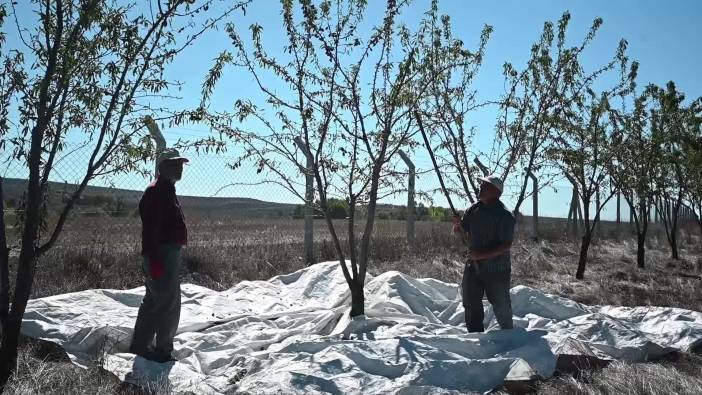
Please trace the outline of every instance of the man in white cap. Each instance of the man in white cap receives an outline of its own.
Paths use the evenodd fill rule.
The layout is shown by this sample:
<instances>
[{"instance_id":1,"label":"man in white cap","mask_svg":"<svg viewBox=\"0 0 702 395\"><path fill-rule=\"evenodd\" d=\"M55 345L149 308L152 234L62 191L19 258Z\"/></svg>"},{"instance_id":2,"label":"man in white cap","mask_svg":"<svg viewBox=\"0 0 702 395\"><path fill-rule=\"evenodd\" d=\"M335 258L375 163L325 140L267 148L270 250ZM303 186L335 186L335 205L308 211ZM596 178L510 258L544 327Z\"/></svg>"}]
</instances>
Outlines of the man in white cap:
<instances>
[{"instance_id":1,"label":"man in white cap","mask_svg":"<svg viewBox=\"0 0 702 395\"><path fill-rule=\"evenodd\" d=\"M187 230L183 214L176 195L175 183L181 179L184 163L189 161L172 148L159 154L157 161L158 178L148 186L141 199L139 209L142 225L142 244L143 268L145 279L146 292L137 316L130 351L145 358L159 362L173 361L173 340L177 330L180 316L181 298L179 274L180 270L181 248L187 243Z\"/></svg>"},{"instance_id":2,"label":"man in white cap","mask_svg":"<svg viewBox=\"0 0 702 395\"><path fill-rule=\"evenodd\" d=\"M461 220L455 219L453 229L456 234L464 233L468 236L469 250L467 254L469 262L465 266L462 282L462 294L466 325L469 332L484 332L483 294L487 295L488 301L492 304L495 317L502 330L513 328L510 294L511 259L510 252L513 239L515 221L513 216L500 200L503 190L503 182L497 175L490 175L479 179L481 183L478 201L466 210Z\"/></svg>"}]
</instances>

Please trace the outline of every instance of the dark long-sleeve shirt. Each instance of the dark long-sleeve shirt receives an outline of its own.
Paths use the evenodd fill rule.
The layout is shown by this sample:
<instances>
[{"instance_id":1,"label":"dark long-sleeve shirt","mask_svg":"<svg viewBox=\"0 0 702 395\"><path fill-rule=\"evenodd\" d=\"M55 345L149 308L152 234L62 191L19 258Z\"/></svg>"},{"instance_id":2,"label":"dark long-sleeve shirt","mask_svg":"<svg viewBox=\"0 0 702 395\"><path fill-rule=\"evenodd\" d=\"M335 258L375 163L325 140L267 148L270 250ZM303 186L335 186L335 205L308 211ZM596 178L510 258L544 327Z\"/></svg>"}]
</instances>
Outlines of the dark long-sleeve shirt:
<instances>
[{"instance_id":1,"label":"dark long-sleeve shirt","mask_svg":"<svg viewBox=\"0 0 702 395\"><path fill-rule=\"evenodd\" d=\"M177 198L174 184L164 179L158 179L147 187L139 203L139 211L142 223L142 255L149 256L157 256L159 244L172 244L185 245L187 241L187 230L182 210Z\"/></svg>"},{"instance_id":2,"label":"dark long-sleeve shirt","mask_svg":"<svg viewBox=\"0 0 702 395\"><path fill-rule=\"evenodd\" d=\"M469 237L469 245L471 250L479 252L483 252L492 250L505 243L513 241L514 233L515 219L511 212L499 201L494 206L488 207L484 205L480 200L469 208L464 214L461 221L463 229ZM481 271L488 272L503 272L511 270L511 263L510 252L508 251L500 255L489 259L480 261L479 266Z\"/></svg>"}]
</instances>

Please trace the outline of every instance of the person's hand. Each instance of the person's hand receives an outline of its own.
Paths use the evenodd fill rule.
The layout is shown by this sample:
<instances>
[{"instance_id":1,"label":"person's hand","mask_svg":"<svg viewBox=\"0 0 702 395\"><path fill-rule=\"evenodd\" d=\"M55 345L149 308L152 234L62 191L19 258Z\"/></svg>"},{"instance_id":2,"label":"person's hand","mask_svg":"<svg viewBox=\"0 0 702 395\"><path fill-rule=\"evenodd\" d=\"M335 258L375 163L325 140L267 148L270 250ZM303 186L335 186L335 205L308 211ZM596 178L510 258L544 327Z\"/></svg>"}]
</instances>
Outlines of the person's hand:
<instances>
[{"instance_id":1,"label":"person's hand","mask_svg":"<svg viewBox=\"0 0 702 395\"><path fill-rule=\"evenodd\" d=\"M149 262L149 274L153 279L157 279L163 276L164 272L164 265L162 260L156 257L150 257Z\"/></svg>"},{"instance_id":2,"label":"person's hand","mask_svg":"<svg viewBox=\"0 0 702 395\"><path fill-rule=\"evenodd\" d=\"M453 225L453 233L455 234L459 234L463 232L461 220L456 216L455 215L452 219Z\"/></svg>"},{"instance_id":3,"label":"person's hand","mask_svg":"<svg viewBox=\"0 0 702 395\"><path fill-rule=\"evenodd\" d=\"M468 259L474 261L479 261L484 259L485 254L483 253L471 250L467 250L465 254Z\"/></svg>"}]
</instances>

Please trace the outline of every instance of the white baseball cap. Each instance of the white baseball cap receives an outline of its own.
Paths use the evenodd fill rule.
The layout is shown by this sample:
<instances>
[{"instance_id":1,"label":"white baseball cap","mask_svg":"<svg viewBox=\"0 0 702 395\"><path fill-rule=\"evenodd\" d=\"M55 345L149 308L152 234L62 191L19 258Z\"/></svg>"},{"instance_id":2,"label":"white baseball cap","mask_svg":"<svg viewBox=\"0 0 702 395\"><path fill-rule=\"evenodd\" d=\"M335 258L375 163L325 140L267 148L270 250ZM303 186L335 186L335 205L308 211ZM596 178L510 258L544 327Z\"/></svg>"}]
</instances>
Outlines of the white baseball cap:
<instances>
[{"instance_id":1,"label":"white baseball cap","mask_svg":"<svg viewBox=\"0 0 702 395\"><path fill-rule=\"evenodd\" d=\"M488 183L494 186L501 192L503 192L503 187L504 185L502 179L498 176L494 174L478 178L479 181Z\"/></svg>"}]
</instances>

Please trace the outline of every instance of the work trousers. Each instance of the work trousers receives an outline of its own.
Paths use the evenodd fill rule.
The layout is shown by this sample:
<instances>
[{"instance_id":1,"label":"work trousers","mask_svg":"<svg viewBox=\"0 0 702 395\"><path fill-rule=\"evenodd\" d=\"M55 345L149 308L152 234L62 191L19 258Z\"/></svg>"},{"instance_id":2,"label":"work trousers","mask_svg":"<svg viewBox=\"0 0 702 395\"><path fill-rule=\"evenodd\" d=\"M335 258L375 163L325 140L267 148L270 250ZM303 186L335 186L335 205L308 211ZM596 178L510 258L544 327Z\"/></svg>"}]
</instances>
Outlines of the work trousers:
<instances>
[{"instance_id":1,"label":"work trousers","mask_svg":"<svg viewBox=\"0 0 702 395\"><path fill-rule=\"evenodd\" d=\"M153 351L158 355L168 355L173 349L173 340L176 334L180 317L181 303L180 277L181 253L181 246L176 244L164 244L159 247L164 268L161 275L157 278L151 277L150 262L149 257L144 257L142 266L144 271L146 292L138 313L131 347L134 352L147 352L149 347L153 345L155 336L155 345Z\"/></svg>"},{"instance_id":2,"label":"work trousers","mask_svg":"<svg viewBox=\"0 0 702 395\"><path fill-rule=\"evenodd\" d=\"M475 263L466 265L462 281L462 291L463 305L465 309L465 321L469 332L484 332L484 326L483 295L486 294L488 300L491 304L497 321L502 329L509 329L513 328L511 301L510 298L510 279L511 275L510 271L492 272L482 272L479 267L476 272Z\"/></svg>"}]
</instances>

